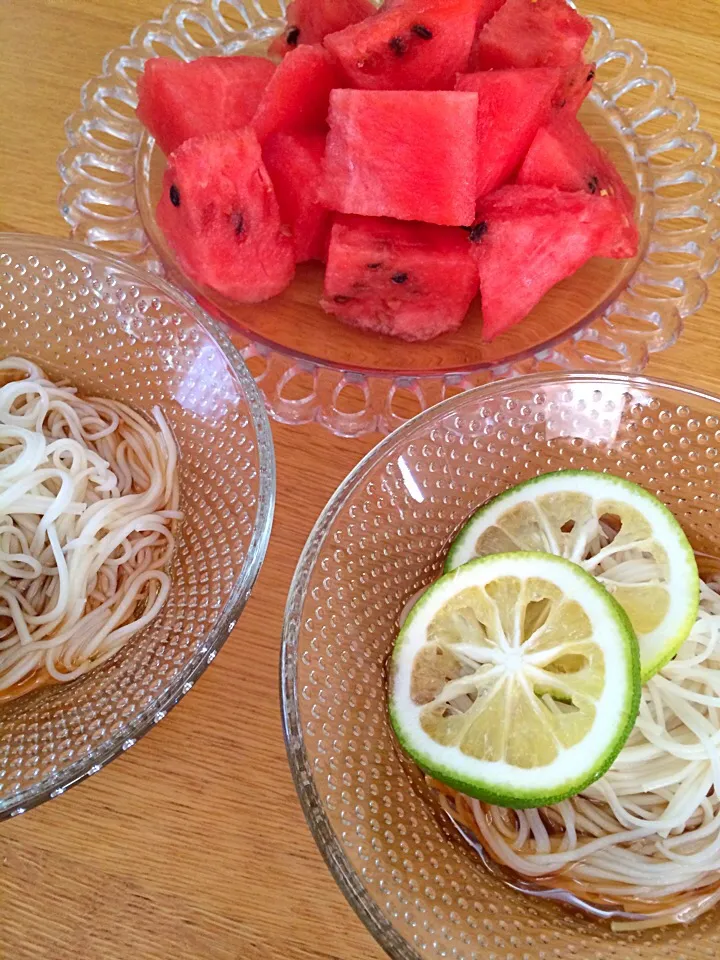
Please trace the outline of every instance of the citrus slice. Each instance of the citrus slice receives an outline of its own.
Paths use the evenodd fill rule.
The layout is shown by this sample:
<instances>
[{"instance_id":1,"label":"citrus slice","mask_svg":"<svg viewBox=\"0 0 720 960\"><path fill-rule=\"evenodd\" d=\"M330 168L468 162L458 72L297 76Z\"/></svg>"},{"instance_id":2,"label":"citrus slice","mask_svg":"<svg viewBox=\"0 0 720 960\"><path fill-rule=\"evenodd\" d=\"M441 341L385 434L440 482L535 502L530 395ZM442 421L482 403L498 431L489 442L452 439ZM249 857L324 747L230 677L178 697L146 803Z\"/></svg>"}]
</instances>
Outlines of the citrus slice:
<instances>
[{"instance_id":1,"label":"citrus slice","mask_svg":"<svg viewBox=\"0 0 720 960\"><path fill-rule=\"evenodd\" d=\"M518 550L543 551L572 560L594 576L626 610L640 643L642 681L646 681L670 660L686 640L697 617L699 598L698 571L693 551L681 527L670 512L655 496L632 482L606 474L575 470L546 474L516 486L486 503L470 518L452 544L445 565L446 573L477 556Z\"/></svg>"},{"instance_id":2,"label":"citrus slice","mask_svg":"<svg viewBox=\"0 0 720 960\"><path fill-rule=\"evenodd\" d=\"M397 638L391 661L389 708L392 725L403 748L427 773L466 794L504 806L520 808L552 804L581 791L609 768L631 731L638 713L640 689L638 642L625 612L596 580L571 562L544 553L496 554L470 562L438 580L414 606Z\"/></svg>"}]
</instances>

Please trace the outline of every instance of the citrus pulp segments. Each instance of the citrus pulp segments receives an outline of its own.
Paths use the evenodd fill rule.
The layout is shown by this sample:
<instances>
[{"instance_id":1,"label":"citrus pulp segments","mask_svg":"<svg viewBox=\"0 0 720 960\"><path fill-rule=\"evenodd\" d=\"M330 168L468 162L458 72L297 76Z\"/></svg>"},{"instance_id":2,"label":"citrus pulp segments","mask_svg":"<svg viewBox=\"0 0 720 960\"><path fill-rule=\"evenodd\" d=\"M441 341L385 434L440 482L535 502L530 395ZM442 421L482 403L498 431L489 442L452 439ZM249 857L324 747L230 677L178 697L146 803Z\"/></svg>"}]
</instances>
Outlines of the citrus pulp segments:
<instances>
[{"instance_id":1,"label":"citrus pulp segments","mask_svg":"<svg viewBox=\"0 0 720 960\"><path fill-rule=\"evenodd\" d=\"M589 471L567 470L543 475L520 484L495 497L479 508L462 528L450 547L445 566L446 572L484 553L526 549L547 551L574 560L596 575L592 561L585 562L579 552L582 523L566 534L561 531L563 520L581 520L580 516L565 516L553 508L552 498L557 497L587 513L587 502L590 497L596 518L607 513L626 513L629 521L651 529L651 547L667 568L664 584L651 584L641 591L641 583L619 586L610 578L599 578L628 612L640 642L642 681L647 681L671 659L687 638L697 617L699 598L697 566L692 549L681 527L670 511L651 493L630 481L610 475ZM540 530L528 528L527 541L517 529L511 537L503 529L505 520L524 505L536 514L538 499L550 504L545 515L538 518ZM609 550L633 546L632 538L622 540L622 528ZM492 548L478 551L478 542L483 536Z\"/></svg>"},{"instance_id":2,"label":"citrus pulp segments","mask_svg":"<svg viewBox=\"0 0 720 960\"><path fill-rule=\"evenodd\" d=\"M518 553L489 556L472 561L438 580L415 605L397 639L391 662L389 701L390 718L400 744L422 769L436 778L466 794L508 807L523 808L552 804L577 793L600 777L611 765L630 733L637 715L641 688L637 639L625 613L595 579L567 560L546 554ZM483 728L482 713L490 707L492 722L480 739L497 758L489 760L460 748L441 728L434 738L426 731L444 711L435 712L439 697L417 695L418 677L433 664L429 652L438 652L438 667L443 673L454 657L452 640L436 644L437 624L459 596L476 595L485 606L484 625L493 622L479 638L480 621L469 625L461 646L453 648L466 658L475 630L478 691L482 688L489 671L501 664L495 684L484 699L480 694L465 714L473 729ZM514 644L495 642L501 634L513 633L523 617L533 615L530 602L519 613L504 585L515 581L520 584L543 583L547 595L562 596L563 613L589 622L590 634L564 629L565 620L530 625L530 640L542 647L542 634L551 628L566 641L552 639L553 663L577 650L601 668L592 675L555 673L546 690L524 692L528 675L533 685L543 686L548 675L534 670L517 648L524 645L516 629ZM533 743L547 727L550 712L539 698L547 692L559 703L577 696L580 703L589 702L586 688L601 676L588 713L593 718L584 734L568 747L555 737L555 756L548 762L535 765L524 759L522 766L500 758L492 743L498 731L503 734L506 757L511 739ZM500 712L493 701L502 696L519 710Z\"/></svg>"}]
</instances>

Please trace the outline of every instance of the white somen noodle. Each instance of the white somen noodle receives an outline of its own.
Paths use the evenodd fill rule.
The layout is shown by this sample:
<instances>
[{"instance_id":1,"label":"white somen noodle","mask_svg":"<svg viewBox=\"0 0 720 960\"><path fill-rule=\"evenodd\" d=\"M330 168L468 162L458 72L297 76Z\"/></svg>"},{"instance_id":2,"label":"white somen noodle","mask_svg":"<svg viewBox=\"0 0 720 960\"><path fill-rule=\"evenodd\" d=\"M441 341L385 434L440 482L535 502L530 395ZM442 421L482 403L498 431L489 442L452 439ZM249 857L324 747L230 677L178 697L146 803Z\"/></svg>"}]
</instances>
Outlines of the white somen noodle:
<instances>
[{"instance_id":1,"label":"white somen noodle","mask_svg":"<svg viewBox=\"0 0 720 960\"><path fill-rule=\"evenodd\" d=\"M180 520L176 445L161 410L153 409L154 425L120 402L97 398L80 398L73 386L52 382L38 365L20 358L0 360L0 534L0 697L12 697L42 683L72 680L108 659L157 616L167 598L171 583L166 569L174 548L173 525Z\"/></svg>"},{"instance_id":2,"label":"white somen noodle","mask_svg":"<svg viewBox=\"0 0 720 960\"><path fill-rule=\"evenodd\" d=\"M597 906L615 906L645 918L616 921L612 926L619 931L693 920L720 900L720 594L702 582L700 613L691 634L675 659L644 686L639 716L631 736L608 773L578 796L546 809L515 811L485 804L436 784L442 803L454 819L473 832L491 858L541 888L563 890Z\"/></svg>"}]
</instances>

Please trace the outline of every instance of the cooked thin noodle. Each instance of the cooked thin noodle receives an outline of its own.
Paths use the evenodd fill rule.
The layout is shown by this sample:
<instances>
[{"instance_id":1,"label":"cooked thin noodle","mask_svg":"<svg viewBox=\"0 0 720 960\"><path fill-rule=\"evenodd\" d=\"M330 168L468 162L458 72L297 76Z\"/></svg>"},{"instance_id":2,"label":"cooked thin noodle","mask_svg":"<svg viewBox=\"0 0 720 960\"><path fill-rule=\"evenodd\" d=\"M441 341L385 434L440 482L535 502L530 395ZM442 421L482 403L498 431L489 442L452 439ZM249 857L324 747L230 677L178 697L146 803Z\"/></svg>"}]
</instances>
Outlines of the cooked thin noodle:
<instances>
[{"instance_id":1,"label":"cooked thin noodle","mask_svg":"<svg viewBox=\"0 0 720 960\"><path fill-rule=\"evenodd\" d=\"M473 832L490 858L543 889L562 889L591 904L616 907L644 918L613 921L615 930L641 929L671 923L689 922L720 901L720 639L720 593L701 582L701 607L694 629L675 659L644 686L638 719L629 740L608 773L581 794L556 806L534 810L515 811L487 805L435 783L443 805L455 820Z\"/></svg>"},{"instance_id":2,"label":"cooked thin noodle","mask_svg":"<svg viewBox=\"0 0 720 960\"><path fill-rule=\"evenodd\" d=\"M121 402L98 398L80 398L73 386L52 382L38 365L20 358L0 360L0 522L0 698L7 699L46 682L70 681L115 655L132 637L155 618L166 601L171 584L166 569L174 548L173 525L180 520L176 445L161 410L153 409L156 427Z\"/></svg>"}]
</instances>

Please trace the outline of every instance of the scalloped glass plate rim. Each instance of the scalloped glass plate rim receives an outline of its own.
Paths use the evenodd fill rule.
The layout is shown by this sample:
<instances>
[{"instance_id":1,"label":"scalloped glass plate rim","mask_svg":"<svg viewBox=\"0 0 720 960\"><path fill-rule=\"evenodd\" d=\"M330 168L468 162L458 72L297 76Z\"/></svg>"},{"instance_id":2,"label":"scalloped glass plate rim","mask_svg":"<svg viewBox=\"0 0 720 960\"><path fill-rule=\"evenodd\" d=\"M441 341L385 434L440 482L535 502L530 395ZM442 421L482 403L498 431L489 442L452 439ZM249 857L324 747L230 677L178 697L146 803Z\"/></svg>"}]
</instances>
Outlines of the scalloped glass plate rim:
<instances>
[{"instance_id":1,"label":"scalloped glass plate rim","mask_svg":"<svg viewBox=\"0 0 720 960\"><path fill-rule=\"evenodd\" d=\"M339 362L281 344L259 333L235 326L245 359L262 357L265 369L257 375L273 417L287 423L319 422L341 436L362 435L378 430L386 433L404 420L392 408L394 389L411 388L423 410L445 397L448 389L466 389L487 381L531 373L541 368L637 371L645 365L649 355L675 343L685 318L700 308L707 295L707 278L717 270L719 237L711 230L720 176L712 166L716 149L711 137L699 128L698 110L687 98L676 96L676 84L667 70L649 65L646 53L637 41L618 39L606 18L591 15L599 61L622 60L620 74L600 83L593 95L611 125L625 142L637 171L646 232L644 259L639 258L631 275L621 278L613 291L568 329L534 346L494 360L435 369L379 368ZM106 54L102 74L83 86L80 109L65 122L69 145L57 161L65 185L60 197L61 212L76 236L86 236L90 244L104 246L118 229L143 247L126 258L153 271L173 275L162 264L147 234L138 202L138 144L147 143L136 120L119 115L102 98L122 94L128 107L133 101L135 81L128 77L127 69L139 70L157 41L175 43L178 54L187 58L219 51L235 53L280 31L284 20L265 11L262 0L247 4L239 0L175 0L158 19L141 24L134 30L129 44ZM656 267L646 256L693 242L696 249L693 262ZM364 407L351 413L338 408L338 397L347 384L360 384L364 390ZM314 375L312 393L297 400L283 395L284 384L305 371ZM122 130L123 148L101 147L92 138L92 129L101 129L104 122ZM679 145L689 148L690 156L659 168L648 163L648 155ZM690 180L700 186L692 196L668 199L657 193L658 186ZM703 224L676 232L658 228L659 221L691 215L694 208ZM637 128L660 114L673 122L673 137L667 132L638 134ZM113 184L96 178L84 168L96 161L107 170L122 170L121 181ZM127 213L121 220L88 210L86 203L111 205L114 197ZM639 106L616 105L621 96L638 87L652 92ZM188 32L186 20L210 33L215 47L199 45ZM246 25L243 30L223 18L223 9L232 9ZM632 290L634 281L656 287L650 293ZM330 391L319 389L317 378L325 371ZM673 297L662 289L674 287ZM217 319L223 309L211 310Z\"/></svg>"}]
</instances>

